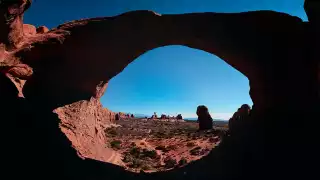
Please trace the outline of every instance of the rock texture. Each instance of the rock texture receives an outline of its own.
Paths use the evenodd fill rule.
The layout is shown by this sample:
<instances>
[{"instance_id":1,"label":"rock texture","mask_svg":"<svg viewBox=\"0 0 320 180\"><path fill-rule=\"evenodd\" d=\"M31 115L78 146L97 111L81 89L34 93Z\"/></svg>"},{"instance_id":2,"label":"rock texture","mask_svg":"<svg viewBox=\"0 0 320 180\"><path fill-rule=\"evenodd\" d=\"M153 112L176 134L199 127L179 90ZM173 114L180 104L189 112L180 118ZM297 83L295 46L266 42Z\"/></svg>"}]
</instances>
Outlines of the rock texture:
<instances>
[{"instance_id":1,"label":"rock texture","mask_svg":"<svg viewBox=\"0 0 320 180\"><path fill-rule=\"evenodd\" d=\"M320 25L319 20L320 5L316 1L306 0L306 11L310 22L304 22L299 18L283 13L271 11L259 11L239 13L197 13L166 15L161 15L148 11L129 12L113 17L86 19L69 22L48 31L39 31L35 35L33 27L24 29L23 14L31 5L32 0L1 0L0 5L0 79L1 117L4 128L2 132L7 148L2 149L5 156L2 161L5 165L4 174L13 169L18 172L9 174L12 180L21 175L35 179L50 176L54 178L87 179L130 179L134 178L147 179L201 179L252 178L257 179L278 177L284 175L286 179L300 175L306 178L313 176L314 164L318 161L317 139L315 126L310 126L310 120L317 116L319 109L319 38ZM250 95L254 104L250 116L251 122L247 127L240 144L227 138L209 156L180 169L164 173L158 173L151 175L134 175L114 166L91 160L81 160L71 146L80 147L72 139L79 139L76 135L64 134L59 128L59 122L70 122L64 116L69 110L58 109L64 106L72 109L80 100L82 104L90 104L91 98L99 99L107 87L107 82L119 73L133 60L149 50L166 45L182 45L202 50L216 55L246 76L250 83ZM27 156L19 152L21 148L29 155ZM29 162L34 162L35 166L31 166ZM72 137L71 141L66 137Z\"/></svg>"},{"instance_id":2,"label":"rock texture","mask_svg":"<svg viewBox=\"0 0 320 180\"><path fill-rule=\"evenodd\" d=\"M37 28L36 30L37 34L38 32L39 34L48 32L50 30L48 28L44 26L41 26Z\"/></svg>"},{"instance_id":3,"label":"rock texture","mask_svg":"<svg viewBox=\"0 0 320 180\"><path fill-rule=\"evenodd\" d=\"M31 36L36 34L37 32L36 27L32 25L28 24L23 24L23 31L25 36Z\"/></svg>"},{"instance_id":4,"label":"rock texture","mask_svg":"<svg viewBox=\"0 0 320 180\"><path fill-rule=\"evenodd\" d=\"M102 107L99 99L92 98L90 101L79 101L70 105L55 109L54 112L58 114L58 117L61 121L59 125L61 130L68 138L72 142L72 146L77 150L79 156L83 158L90 158L107 162L111 149L106 148L105 129L109 127L115 120L115 113L114 113L107 109Z\"/></svg>"},{"instance_id":5,"label":"rock texture","mask_svg":"<svg viewBox=\"0 0 320 180\"><path fill-rule=\"evenodd\" d=\"M213 128L213 120L211 116L207 107L203 105L201 105L197 107L197 109L196 113L198 117L198 120L197 120L199 124L199 130L208 130Z\"/></svg>"}]
</instances>

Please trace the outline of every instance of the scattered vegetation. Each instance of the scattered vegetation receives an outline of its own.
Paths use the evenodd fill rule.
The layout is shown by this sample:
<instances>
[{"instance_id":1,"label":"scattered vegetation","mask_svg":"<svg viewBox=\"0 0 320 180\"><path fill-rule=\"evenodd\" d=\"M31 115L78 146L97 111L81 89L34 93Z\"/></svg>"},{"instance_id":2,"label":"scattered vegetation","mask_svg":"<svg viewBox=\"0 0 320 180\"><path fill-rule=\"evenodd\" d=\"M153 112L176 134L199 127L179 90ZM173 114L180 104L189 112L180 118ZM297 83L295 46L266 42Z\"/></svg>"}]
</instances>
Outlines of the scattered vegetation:
<instances>
[{"instance_id":1,"label":"scattered vegetation","mask_svg":"<svg viewBox=\"0 0 320 180\"><path fill-rule=\"evenodd\" d=\"M143 157L147 157L153 159L158 158L159 157L156 152L155 150L151 150L143 149L142 156Z\"/></svg>"},{"instance_id":2,"label":"scattered vegetation","mask_svg":"<svg viewBox=\"0 0 320 180\"><path fill-rule=\"evenodd\" d=\"M160 122L158 121L144 121L131 119L133 120L122 120L117 122L120 126L118 127L106 128L105 133L109 140L109 146L118 151L118 153L122 154L122 160L128 170L136 172L155 171L164 171L168 169L184 166L189 163L210 151L212 146L213 141L220 141L221 140L218 134L213 131L197 131L198 127L196 123L189 122L185 123Z\"/></svg>"},{"instance_id":3,"label":"scattered vegetation","mask_svg":"<svg viewBox=\"0 0 320 180\"><path fill-rule=\"evenodd\" d=\"M200 155L201 147L198 146L194 148L189 151L191 155L195 156Z\"/></svg>"},{"instance_id":4,"label":"scattered vegetation","mask_svg":"<svg viewBox=\"0 0 320 180\"><path fill-rule=\"evenodd\" d=\"M179 166L183 166L187 164L188 162L186 158L182 157L179 161L179 163L178 161Z\"/></svg>"},{"instance_id":5,"label":"scattered vegetation","mask_svg":"<svg viewBox=\"0 0 320 180\"><path fill-rule=\"evenodd\" d=\"M165 167L169 169L170 168L172 168L176 166L177 165L177 161L174 159L170 157L168 157L164 160L165 166Z\"/></svg>"},{"instance_id":6,"label":"scattered vegetation","mask_svg":"<svg viewBox=\"0 0 320 180\"><path fill-rule=\"evenodd\" d=\"M143 170L149 170L153 168L149 165L149 164L145 164L140 168Z\"/></svg>"},{"instance_id":7,"label":"scattered vegetation","mask_svg":"<svg viewBox=\"0 0 320 180\"><path fill-rule=\"evenodd\" d=\"M122 161L128 165L128 167L138 169L144 170L148 170L153 169L153 166L152 165L156 162L160 161L160 157L156 152L155 150L150 150L134 146L130 149L130 150L126 152L122 160Z\"/></svg>"},{"instance_id":8,"label":"scattered vegetation","mask_svg":"<svg viewBox=\"0 0 320 180\"><path fill-rule=\"evenodd\" d=\"M120 149L121 147L121 143L123 143L119 140L113 140L115 141L111 141L110 144L111 148L116 149Z\"/></svg>"},{"instance_id":9,"label":"scattered vegetation","mask_svg":"<svg viewBox=\"0 0 320 180\"><path fill-rule=\"evenodd\" d=\"M176 145L172 145L166 146L161 145L159 146L158 146L154 149L159 150L160 150L165 153L170 151L173 150L177 149L177 146Z\"/></svg>"},{"instance_id":10,"label":"scattered vegetation","mask_svg":"<svg viewBox=\"0 0 320 180\"><path fill-rule=\"evenodd\" d=\"M118 135L118 134L115 128L107 128L105 131L108 137L109 136L114 137Z\"/></svg>"},{"instance_id":11,"label":"scattered vegetation","mask_svg":"<svg viewBox=\"0 0 320 180\"><path fill-rule=\"evenodd\" d=\"M139 159L133 159L133 160L129 165L129 167L134 168L139 168L143 165L145 165L142 163L144 162Z\"/></svg>"},{"instance_id":12,"label":"scattered vegetation","mask_svg":"<svg viewBox=\"0 0 320 180\"><path fill-rule=\"evenodd\" d=\"M167 145L167 149L170 151L171 150L176 150L177 148L177 146L175 145L170 145L168 147Z\"/></svg>"},{"instance_id":13,"label":"scattered vegetation","mask_svg":"<svg viewBox=\"0 0 320 180\"><path fill-rule=\"evenodd\" d=\"M193 142L189 142L185 145L188 147L194 147L195 145L195 143Z\"/></svg>"},{"instance_id":14,"label":"scattered vegetation","mask_svg":"<svg viewBox=\"0 0 320 180\"><path fill-rule=\"evenodd\" d=\"M159 146L158 146L154 149L158 150L163 151L163 152L167 150L165 146L161 145Z\"/></svg>"}]
</instances>

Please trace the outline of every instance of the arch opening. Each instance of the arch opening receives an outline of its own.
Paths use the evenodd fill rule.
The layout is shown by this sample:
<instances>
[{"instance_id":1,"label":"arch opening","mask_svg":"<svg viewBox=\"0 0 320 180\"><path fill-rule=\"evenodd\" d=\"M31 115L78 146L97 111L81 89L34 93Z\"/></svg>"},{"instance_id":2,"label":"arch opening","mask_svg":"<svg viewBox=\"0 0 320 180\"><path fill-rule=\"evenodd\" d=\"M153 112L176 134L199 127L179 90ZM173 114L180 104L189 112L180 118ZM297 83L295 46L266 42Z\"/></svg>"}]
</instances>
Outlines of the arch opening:
<instances>
[{"instance_id":1,"label":"arch opening","mask_svg":"<svg viewBox=\"0 0 320 180\"><path fill-rule=\"evenodd\" d=\"M183 46L173 45L158 48L148 51L132 61L123 71L110 80L105 94L101 99L103 106L114 112L117 117L115 121L116 125L106 129L105 134L108 146L119 154L117 158L108 162L126 167L130 171L138 172L142 170L148 172L162 171L180 167L206 156L214 147L219 145L222 138L228 130L228 121L236 110L243 104L253 105L249 93L249 82L245 76L217 57L204 51ZM204 105L208 108L213 120L212 130L198 132L199 127L196 113L198 105ZM178 115L183 115L179 121ZM159 116L152 116L155 112Z\"/></svg>"}]
</instances>

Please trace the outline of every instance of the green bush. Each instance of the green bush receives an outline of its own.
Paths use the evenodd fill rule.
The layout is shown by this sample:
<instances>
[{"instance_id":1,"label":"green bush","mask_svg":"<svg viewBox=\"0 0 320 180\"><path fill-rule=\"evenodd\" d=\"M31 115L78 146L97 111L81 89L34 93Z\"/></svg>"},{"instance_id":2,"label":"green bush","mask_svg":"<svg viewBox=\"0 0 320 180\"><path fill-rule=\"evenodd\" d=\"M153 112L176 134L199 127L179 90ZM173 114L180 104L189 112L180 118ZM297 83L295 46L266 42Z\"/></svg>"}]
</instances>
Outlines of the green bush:
<instances>
[{"instance_id":1,"label":"green bush","mask_svg":"<svg viewBox=\"0 0 320 180\"><path fill-rule=\"evenodd\" d=\"M141 148L137 147L133 147L131 148L129 153L133 156L137 158L139 158L141 153Z\"/></svg>"},{"instance_id":2,"label":"green bush","mask_svg":"<svg viewBox=\"0 0 320 180\"><path fill-rule=\"evenodd\" d=\"M106 133L112 137L116 137L114 136L118 135L117 131L113 128L108 128L106 131Z\"/></svg>"},{"instance_id":3,"label":"green bush","mask_svg":"<svg viewBox=\"0 0 320 180\"><path fill-rule=\"evenodd\" d=\"M133 159L129 154L126 154L122 160L124 163L128 163L134 160Z\"/></svg>"},{"instance_id":4,"label":"green bush","mask_svg":"<svg viewBox=\"0 0 320 180\"><path fill-rule=\"evenodd\" d=\"M161 145L159 146L158 146L154 149L159 150L160 150L164 152L165 152L165 153L170 151L171 150L166 147L162 145Z\"/></svg>"},{"instance_id":5,"label":"green bush","mask_svg":"<svg viewBox=\"0 0 320 180\"><path fill-rule=\"evenodd\" d=\"M142 166L143 164L143 162L141 160L137 159L133 159L132 163L129 165L129 167L134 168L138 168Z\"/></svg>"},{"instance_id":6,"label":"green bush","mask_svg":"<svg viewBox=\"0 0 320 180\"><path fill-rule=\"evenodd\" d=\"M154 149L159 150L161 150L162 151L166 149L166 147L162 145L158 146Z\"/></svg>"},{"instance_id":7,"label":"green bush","mask_svg":"<svg viewBox=\"0 0 320 180\"><path fill-rule=\"evenodd\" d=\"M143 170L150 170L151 168L151 166L147 164L143 164L141 168Z\"/></svg>"},{"instance_id":8,"label":"green bush","mask_svg":"<svg viewBox=\"0 0 320 180\"><path fill-rule=\"evenodd\" d=\"M179 162L179 166L182 166L187 164L188 163L187 159L186 159L183 157L182 157Z\"/></svg>"},{"instance_id":9,"label":"green bush","mask_svg":"<svg viewBox=\"0 0 320 180\"><path fill-rule=\"evenodd\" d=\"M189 142L185 145L188 147L194 147L196 145L192 142Z\"/></svg>"},{"instance_id":10,"label":"green bush","mask_svg":"<svg viewBox=\"0 0 320 180\"><path fill-rule=\"evenodd\" d=\"M110 142L111 148L116 149L120 149L121 147L121 143L123 143L119 140L115 140Z\"/></svg>"},{"instance_id":11,"label":"green bush","mask_svg":"<svg viewBox=\"0 0 320 180\"><path fill-rule=\"evenodd\" d=\"M197 156L195 155L200 155L200 153L201 147L198 146L189 151L191 155Z\"/></svg>"},{"instance_id":12,"label":"green bush","mask_svg":"<svg viewBox=\"0 0 320 180\"><path fill-rule=\"evenodd\" d=\"M143 149L143 155L144 157L148 157L152 159L155 159L157 156L157 154L155 150L151 150Z\"/></svg>"},{"instance_id":13,"label":"green bush","mask_svg":"<svg viewBox=\"0 0 320 180\"><path fill-rule=\"evenodd\" d=\"M178 148L177 147L176 145L169 145L169 147L168 145L166 149L170 150L174 150Z\"/></svg>"},{"instance_id":14,"label":"green bush","mask_svg":"<svg viewBox=\"0 0 320 180\"><path fill-rule=\"evenodd\" d=\"M165 168L172 168L176 166L177 164L176 160L169 157L164 160L165 166Z\"/></svg>"}]
</instances>

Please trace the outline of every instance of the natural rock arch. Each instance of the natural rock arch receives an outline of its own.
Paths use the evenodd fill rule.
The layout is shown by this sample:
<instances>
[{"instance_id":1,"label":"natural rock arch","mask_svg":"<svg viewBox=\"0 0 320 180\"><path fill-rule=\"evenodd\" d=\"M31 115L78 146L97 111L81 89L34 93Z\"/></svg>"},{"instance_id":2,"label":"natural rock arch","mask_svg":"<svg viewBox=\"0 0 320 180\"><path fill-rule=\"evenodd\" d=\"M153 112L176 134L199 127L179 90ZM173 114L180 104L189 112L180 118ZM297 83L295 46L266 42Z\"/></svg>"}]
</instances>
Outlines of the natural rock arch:
<instances>
[{"instance_id":1,"label":"natural rock arch","mask_svg":"<svg viewBox=\"0 0 320 180\"><path fill-rule=\"evenodd\" d=\"M232 176L249 175L265 172L270 162L277 160L273 167L274 172L285 165L291 167L290 171L280 170L282 174L296 171L311 170L305 167L297 166L289 160L295 156L295 162L306 164L305 158L296 157L297 151L311 158L312 152L297 148L290 136L301 126L306 135L311 130L299 122L304 118L312 118L319 109L319 61L316 52L319 40L317 36L319 13L317 4L306 7L310 22L302 22L299 18L271 11L262 11L239 13L194 13L179 15L158 15L149 11L130 12L114 17L89 19L70 22L49 31L42 30L35 33L33 28L29 26L28 32L24 32L23 13L31 4L31 0L4 1L0 2L0 26L1 94L3 117L11 120L6 126L12 126L19 131L10 141L15 137L33 139L28 145L31 149L28 157L15 155L16 151L5 151L8 156L4 161L9 169L17 162L36 162L37 174L27 166L19 170L30 176L40 176L44 173L59 177L58 172L62 173L63 177L83 179L120 176L130 178L193 178L207 178L213 175L217 178ZM254 104L251 118L253 122L241 145L230 142L219 149L229 150L236 146L239 152L234 153L219 151L221 156L217 157L210 156L196 163L172 172L138 176L118 170L111 166L90 160L82 161L76 155L70 144L58 128L57 116L52 113L53 109L81 100L98 101L107 86L107 81L120 72L134 59L141 54L153 48L172 44L183 45L213 53L248 77L251 87L250 94ZM14 97L12 93L14 86L25 99ZM31 119L25 125L21 127L21 119ZM269 129L278 136L274 139L274 135L267 136ZM302 143L309 146L314 144L312 140ZM211 164L210 160L214 159L222 164ZM226 174L230 167L235 174ZM13 150L20 147L10 143ZM273 150L270 146L277 146L277 151ZM189 171L192 166L199 170ZM82 174L72 174L76 170ZM8 83L6 77L11 80L12 84ZM246 157L248 150L252 155ZM2 133L11 133L8 129ZM249 146L246 141L254 144ZM276 121L277 127L273 126ZM215 168L214 172L210 167Z\"/></svg>"}]
</instances>

